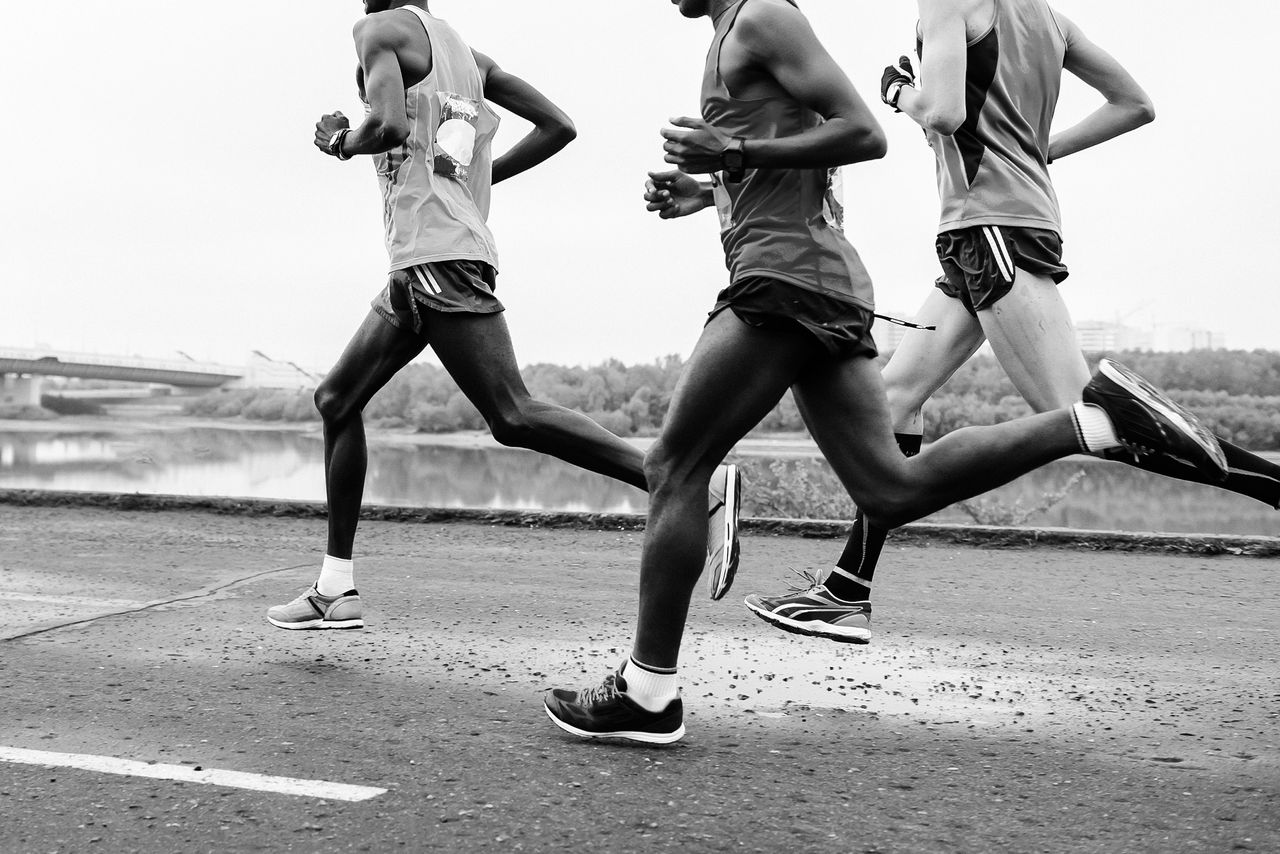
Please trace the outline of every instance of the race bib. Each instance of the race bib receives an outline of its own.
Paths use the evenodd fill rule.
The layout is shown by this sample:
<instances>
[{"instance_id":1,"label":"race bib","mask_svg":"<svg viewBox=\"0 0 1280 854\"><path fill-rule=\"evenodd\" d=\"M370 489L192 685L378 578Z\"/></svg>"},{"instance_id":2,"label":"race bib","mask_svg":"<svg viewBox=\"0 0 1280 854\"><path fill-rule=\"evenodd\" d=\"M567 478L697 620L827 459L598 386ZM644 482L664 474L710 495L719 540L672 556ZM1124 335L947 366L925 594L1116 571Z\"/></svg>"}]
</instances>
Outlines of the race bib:
<instances>
[{"instance_id":1,"label":"race bib","mask_svg":"<svg viewBox=\"0 0 1280 854\"><path fill-rule=\"evenodd\" d=\"M477 127L481 110L480 102L460 95L441 91L437 94L440 104L440 120L433 147L435 174L463 181L468 180L477 142Z\"/></svg>"}]
</instances>

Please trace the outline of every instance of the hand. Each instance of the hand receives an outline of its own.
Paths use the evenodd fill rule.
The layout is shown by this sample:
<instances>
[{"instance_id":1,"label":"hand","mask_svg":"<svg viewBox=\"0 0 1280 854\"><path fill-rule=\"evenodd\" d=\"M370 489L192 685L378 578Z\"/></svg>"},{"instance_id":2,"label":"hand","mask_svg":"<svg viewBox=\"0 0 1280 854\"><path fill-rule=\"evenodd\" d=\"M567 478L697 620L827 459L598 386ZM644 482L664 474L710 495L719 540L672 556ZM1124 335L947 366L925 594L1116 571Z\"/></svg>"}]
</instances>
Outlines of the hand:
<instances>
[{"instance_id":1,"label":"hand","mask_svg":"<svg viewBox=\"0 0 1280 854\"><path fill-rule=\"evenodd\" d=\"M694 177L679 171L674 170L667 172L650 172L644 197L647 203L647 210L657 212L662 219L672 219L690 215L702 210L706 205L702 184Z\"/></svg>"},{"instance_id":2,"label":"hand","mask_svg":"<svg viewBox=\"0 0 1280 854\"><path fill-rule=\"evenodd\" d=\"M679 117L671 119L672 128L663 129L661 133L665 140L666 162L676 165L680 171L689 174L707 174L721 171L721 153L732 139L700 118Z\"/></svg>"},{"instance_id":3,"label":"hand","mask_svg":"<svg viewBox=\"0 0 1280 854\"><path fill-rule=\"evenodd\" d=\"M915 87L916 79L910 58L904 55L900 57L898 65L886 67L882 76L881 85L881 96L883 102L900 112L898 101L903 86Z\"/></svg>"},{"instance_id":4,"label":"hand","mask_svg":"<svg viewBox=\"0 0 1280 854\"><path fill-rule=\"evenodd\" d=\"M350 121L340 112L323 115L316 125L314 145L326 154L333 154L328 149L329 143L335 133L340 130L350 128Z\"/></svg>"}]
</instances>

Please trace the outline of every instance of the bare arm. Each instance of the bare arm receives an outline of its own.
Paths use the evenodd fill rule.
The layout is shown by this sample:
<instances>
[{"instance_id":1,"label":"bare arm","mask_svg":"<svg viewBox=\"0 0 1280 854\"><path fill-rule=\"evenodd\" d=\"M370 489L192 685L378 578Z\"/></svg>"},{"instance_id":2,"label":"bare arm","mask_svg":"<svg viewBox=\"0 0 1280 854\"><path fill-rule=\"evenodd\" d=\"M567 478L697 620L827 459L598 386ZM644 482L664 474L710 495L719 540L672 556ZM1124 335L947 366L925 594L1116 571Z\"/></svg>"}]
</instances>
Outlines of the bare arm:
<instances>
[{"instance_id":1,"label":"bare arm","mask_svg":"<svg viewBox=\"0 0 1280 854\"><path fill-rule=\"evenodd\" d=\"M944 135L954 134L966 119L965 85L967 70L967 32L964 5L953 0L918 0L922 40L927 48L921 58L920 78L923 83L922 88L902 87L896 106L925 129Z\"/></svg>"},{"instance_id":2,"label":"bare arm","mask_svg":"<svg viewBox=\"0 0 1280 854\"><path fill-rule=\"evenodd\" d=\"M526 81L501 69L493 60L482 54L473 51L485 82L484 87L485 98L533 124L533 129L523 139L494 161L492 182L495 184L528 170L550 158L576 138L577 132L571 119L562 110Z\"/></svg>"},{"instance_id":3,"label":"bare arm","mask_svg":"<svg viewBox=\"0 0 1280 854\"><path fill-rule=\"evenodd\" d=\"M410 130L405 104L405 87L398 54L401 36L382 16L372 16L361 19L354 28L353 36L364 78L365 94L370 110L363 123L349 132L341 142L342 158L386 152L400 146L408 137ZM322 118L317 126L316 145L324 151L333 133L350 124L339 112Z\"/></svg>"},{"instance_id":4,"label":"bare arm","mask_svg":"<svg viewBox=\"0 0 1280 854\"><path fill-rule=\"evenodd\" d=\"M789 2L752 3L744 9L733 31L737 46L746 51L752 63L776 82L791 98L822 116L825 122L810 131L786 138L747 140L743 149L747 169L827 168L884 157L887 145L882 129L846 75L822 45L806 19ZM682 119L675 123L684 129L662 131L666 140L667 160L686 172L706 173L720 170L720 155L729 139L699 119Z\"/></svg>"},{"instance_id":5,"label":"bare arm","mask_svg":"<svg viewBox=\"0 0 1280 854\"><path fill-rule=\"evenodd\" d=\"M1077 124L1053 136L1050 141L1049 158L1051 162L1107 141L1153 121L1155 116L1154 106L1144 90L1120 63L1086 37L1073 22L1055 13L1068 43L1064 68L1102 94L1107 102Z\"/></svg>"}]
</instances>

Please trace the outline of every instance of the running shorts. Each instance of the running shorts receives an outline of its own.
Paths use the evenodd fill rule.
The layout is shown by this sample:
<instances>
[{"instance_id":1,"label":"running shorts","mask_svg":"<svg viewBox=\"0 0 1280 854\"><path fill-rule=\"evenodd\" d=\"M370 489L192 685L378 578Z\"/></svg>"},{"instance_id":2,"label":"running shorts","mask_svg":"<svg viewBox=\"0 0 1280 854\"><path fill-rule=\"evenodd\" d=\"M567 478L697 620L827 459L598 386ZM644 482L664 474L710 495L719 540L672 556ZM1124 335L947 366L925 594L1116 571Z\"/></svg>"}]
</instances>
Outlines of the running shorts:
<instances>
[{"instance_id":1,"label":"running shorts","mask_svg":"<svg viewBox=\"0 0 1280 854\"><path fill-rule=\"evenodd\" d=\"M504 307L494 294L496 287L496 271L490 264L473 260L449 260L423 264L391 272L387 284L371 304L374 311L397 328L417 334L421 333L423 326L421 307L441 312L487 314L504 311Z\"/></svg>"},{"instance_id":2,"label":"running shorts","mask_svg":"<svg viewBox=\"0 0 1280 854\"><path fill-rule=\"evenodd\" d=\"M756 328L781 329L798 329L813 337L830 356L841 360L853 357L876 358L877 351L871 332L874 316L872 311L853 302L810 290L768 276L748 276L734 283L720 293L708 319L713 318L728 307L743 323Z\"/></svg>"},{"instance_id":3,"label":"running shorts","mask_svg":"<svg viewBox=\"0 0 1280 854\"><path fill-rule=\"evenodd\" d=\"M982 225L941 233L936 239L936 251L944 273L936 282L937 287L949 296L960 300L971 314L991 307L1011 291L1017 268L1036 275L1048 276L1058 285L1070 275L1061 261L1062 243L1058 234L1049 230L989 225Z\"/></svg>"}]
</instances>

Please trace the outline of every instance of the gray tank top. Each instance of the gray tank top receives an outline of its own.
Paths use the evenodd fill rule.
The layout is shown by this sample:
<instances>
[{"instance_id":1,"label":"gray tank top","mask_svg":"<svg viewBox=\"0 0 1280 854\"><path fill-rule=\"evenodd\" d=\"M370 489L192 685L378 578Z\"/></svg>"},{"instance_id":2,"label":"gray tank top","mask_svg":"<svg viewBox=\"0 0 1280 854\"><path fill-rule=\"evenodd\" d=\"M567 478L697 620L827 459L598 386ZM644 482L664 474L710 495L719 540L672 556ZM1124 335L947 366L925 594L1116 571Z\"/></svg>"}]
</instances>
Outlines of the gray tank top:
<instances>
[{"instance_id":1,"label":"gray tank top","mask_svg":"<svg viewBox=\"0 0 1280 854\"><path fill-rule=\"evenodd\" d=\"M721 220L722 241L732 282L751 276L766 276L874 309L872 282L859 256L844 234L838 169L779 169L747 171L744 181L729 184L719 175L713 176L715 200ZM720 73L720 51L747 0L741 0L721 16L707 59L702 88L702 115L707 122L733 138L768 139L793 136L818 126L822 116L785 97L745 101L732 98Z\"/></svg>"},{"instance_id":2,"label":"gray tank top","mask_svg":"<svg viewBox=\"0 0 1280 854\"><path fill-rule=\"evenodd\" d=\"M432 70L423 80L406 90L406 109L412 133L402 146L373 158L382 193L387 246L393 271L429 262L465 259L483 261L497 268L497 247L487 223L492 181L492 142L500 121L496 113L485 103L482 77L471 50L451 26L414 5L401 8L420 19L432 46Z\"/></svg>"},{"instance_id":3,"label":"gray tank top","mask_svg":"<svg viewBox=\"0 0 1280 854\"><path fill-rule=\"evenodd\" d=\"M942 209L939 233L980 225L996 225L1036 228L1061 233L1059 204L1047 170L1047 156L1051 126L1059 95L1067 43L1046 0L995 0L995 15L991 29L968 44L966 86L967 118L955 135L927 134L937 160L937 173ZM922 57L929 45L919 44Z\"/></svg>"}]
</instances>

